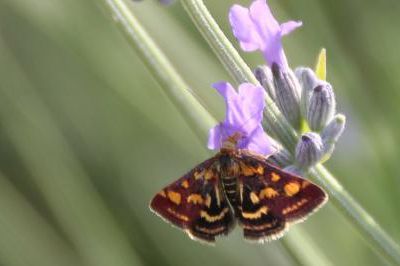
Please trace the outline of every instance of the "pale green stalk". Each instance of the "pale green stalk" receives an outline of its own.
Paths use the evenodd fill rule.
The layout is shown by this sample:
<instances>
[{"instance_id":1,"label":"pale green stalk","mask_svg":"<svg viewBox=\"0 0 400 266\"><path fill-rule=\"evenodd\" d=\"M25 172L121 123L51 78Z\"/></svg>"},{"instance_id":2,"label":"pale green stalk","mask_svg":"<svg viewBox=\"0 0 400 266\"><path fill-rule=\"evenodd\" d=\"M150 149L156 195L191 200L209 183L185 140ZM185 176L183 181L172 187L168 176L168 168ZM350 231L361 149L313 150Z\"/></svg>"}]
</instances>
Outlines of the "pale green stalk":
<instances>
[{"instance_id":1,"label":"pale green stalk","mask_svg":"<svg viewBox=\"0 0 400 266\"><path fill-rule=\"evenodd\" d=\"M169 98L179 110L187 122L200 139L204 140L208 134L208 131L216 122L215 118L202 106L194 96L189 87L177 72L163 53L141 25L134 15L132 11L126 6L122 0L105 0L105 2L112 11L113 17L117 18L129 40L137 50L148 67L160 83ZM284 238L283 244L287 250L299 264L305 264L304 254L307 254L303 247L315 247L311 240L301 238L305 233L301 228L297 228L298 236L296 237L289 235ZM325 261L323 264L307 264L310 265L331 265L321 252L317 252L318 256L317 262ZM302 256L293 250L302 251ZM242 75L241 70L236 73ZM308 263L313 260L307 260Z\"/></svg>"},{"instance_id":2,"label":"pale green stalk","mask_svg":"<svg viewBox=\"0 0 400 266\"><path fill-rule=\"evenodd\" d=\"M311 170L311 176L323 183L330 193L334 202L341 210L345 210L348 216L360 233L368 242L372 247L392 263L400 264L400 248L378 224L350 195L343 187L321 164ZM250 77L252 74L247 65L240 57L235 49L223 33L207 9L202 0L180 0L187 12L219 58L227 69L235 79L239 83L255 80ZM286 121L270 98L265 99L268 104L266 109L271 109L271 111L265 113L266 119L275 133L274 136L278 136L280 141L289 151L293 151L293 143L297 142L294 130ZM233 71L230 65L234 65Z\"/></svg>"}]
</instances>

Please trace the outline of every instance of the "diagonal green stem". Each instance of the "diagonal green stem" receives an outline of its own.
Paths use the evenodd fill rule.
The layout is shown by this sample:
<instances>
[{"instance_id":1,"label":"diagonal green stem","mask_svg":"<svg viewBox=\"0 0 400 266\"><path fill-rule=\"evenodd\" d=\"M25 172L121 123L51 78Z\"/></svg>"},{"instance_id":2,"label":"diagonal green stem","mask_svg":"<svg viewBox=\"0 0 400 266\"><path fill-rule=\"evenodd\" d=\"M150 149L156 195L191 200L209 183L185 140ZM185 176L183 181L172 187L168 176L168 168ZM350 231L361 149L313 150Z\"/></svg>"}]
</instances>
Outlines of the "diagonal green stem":
<instances>
[{"instance_id":1,"label":"diagonal green stem","mask_svg":"<svg viewBox=\"0 0 400 266\"><path fill-rule=\"evenodd\" d=\"M375 250L384 255L387 260L395 264L400 264L400 248L368 213L351 196L341 185L321 164L311 170L311 176L324 184L332 196L334 204L345 212L361 234ZM233 46L226 37L208 11L202 0L180 0L189 15L223 64L235 79L239 83L255 80L250 77L252 74L245 62L242 60ZM293 151L293 143L297 143L295 131L285 120L270 98L266 98L270 111L265 113L265 117L274 134L289 151ZM231 64L235 67L230 66Z\"/></svg>"},{"instance_id":2,"label":"diagonal green stem","mask_svg":"<svg viewBox=\"0 0 400 266\"><path fill-rule=\"evenodd\" d=\"M181 77L163 53L147 33L136 18L131 10L120 0L105 0L106 6L111 10L113 17L117 17L123 30L127 35L128 39L138 52L149 69L161 85L170 100L174 103L197 136L202 140L207 136L209 128L215 123L215 119L196 99L193 95L189 87ZM299 249L303 255L307 252L302 247L315 247L311 240L300 237L306 233L299 227L295 229L298 233L296 237L288 235L282 243L287 250L299 264L305 264L310 261L304 260L304 256L300 256ZM328 265L330 264L324 256L322 252L316 252L317 262L324 262L323 264L307 263L307 265ZM254 79L249 69L252 78Z\"/></svg>"}]
</instances>

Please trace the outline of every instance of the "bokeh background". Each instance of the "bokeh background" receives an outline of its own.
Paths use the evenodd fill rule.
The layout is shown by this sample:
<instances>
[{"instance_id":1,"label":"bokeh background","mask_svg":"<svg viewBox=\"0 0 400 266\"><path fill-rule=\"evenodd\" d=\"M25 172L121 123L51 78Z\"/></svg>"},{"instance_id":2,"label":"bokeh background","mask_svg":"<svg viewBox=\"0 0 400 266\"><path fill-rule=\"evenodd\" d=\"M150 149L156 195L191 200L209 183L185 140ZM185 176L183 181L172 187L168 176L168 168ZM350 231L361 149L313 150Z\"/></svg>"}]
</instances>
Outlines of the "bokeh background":
<instances>
[{"instance_id":1,"label":"bokeh background","mask_svg":"<svg viewBox=\"0 0 400 266\"><path fill-rule=\"evenodd\" d=\"M226 238L219 239L216 247L208 247L188 239L186 235L164 222L149 211L148 202L158 190L210 155L203 142L198 140L175 107L168 99L122 34L100 0L0 0L0 266L41 266L70 265L113 266L138 265L297 265L297 261L292 258L279 241L263 245L254 245L244 242L238 229ZM326 47L328 54L328 79L334 86L338 100L338 110L347 115L347 128L327 166L347 189L375 218L396 241L400 241L400 172L399 168L400 146L400 33L400 2L396 0L339 0L333 1L311 0L269 0L278 20L301 19L305 26L285 39L284 43L291 66L304 65L313 66L320 47ZM160 6L156 0L128 3L144 25L211 113L221 118L224 110L222 99L209 87L212 82L231 79L194 27L179 3L168 7ZM333 265L385 265L385 261L373 251L342 213L330 203L305 223L296 225L289 234L295 234L300 227L318 248L317 252ZM235 1L246 5L250 1L208 0L206 4L229 38L234 41L227 22L227 11ZM260 54L242 54L252 67L263 62Z\"/></svg>"}]
</instances>

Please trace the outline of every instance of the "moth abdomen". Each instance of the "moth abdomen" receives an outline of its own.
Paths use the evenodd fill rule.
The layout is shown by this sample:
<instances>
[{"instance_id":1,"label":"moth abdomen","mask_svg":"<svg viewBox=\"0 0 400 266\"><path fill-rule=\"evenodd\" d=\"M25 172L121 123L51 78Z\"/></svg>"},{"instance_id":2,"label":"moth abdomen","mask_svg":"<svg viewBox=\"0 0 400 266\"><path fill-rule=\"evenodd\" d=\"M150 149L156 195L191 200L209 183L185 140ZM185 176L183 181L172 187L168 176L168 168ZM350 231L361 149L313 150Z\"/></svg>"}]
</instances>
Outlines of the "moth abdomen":
<instances>
[{"instance_id":1,"label":"moth abdomen","mask_svg":"<svg viewBox=\"0 0 400 266\"><path fill-rule=\"evenodd\" d=\"M234 207L236 206L236 202L237 186L237 179L236 177L232 177L228 176L230 177L222 177L222 182L225 194L228 199L230 204Z\"/></svg>"}]
</instances>

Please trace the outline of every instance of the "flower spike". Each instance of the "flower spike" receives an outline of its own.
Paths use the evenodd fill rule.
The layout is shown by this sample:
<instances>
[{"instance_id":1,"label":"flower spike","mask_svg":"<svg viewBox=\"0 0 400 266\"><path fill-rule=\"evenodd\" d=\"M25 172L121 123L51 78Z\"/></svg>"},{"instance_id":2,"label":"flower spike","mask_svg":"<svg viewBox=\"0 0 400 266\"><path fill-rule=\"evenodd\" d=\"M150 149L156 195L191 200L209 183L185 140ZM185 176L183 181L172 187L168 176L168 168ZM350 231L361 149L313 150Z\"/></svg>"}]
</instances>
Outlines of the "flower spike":
<instances>
[{"instance_id":1,"label":"flower spike","mask_svg":"<svg viewBox=\"0 0 400 266\"><path fill-rule=\"evenodd\" d=\"M281 38L302 25L302 22L298 21L290 21L280 24L273 15L266 1L267 0L254 0L249 8L238 5L233 5L230 10L229 15L229 19L234 35L238 40L242 49L248 52L259 50L263 53L265 59L270 66L274 63L278 64L281 68L286 69L288 68L287 60L282 47Z\"/></svg>"},{"instance_id":2,"label":"flower spike","mask_svg":"<svg viewBox=\"0 0 400 266\"><path fill-rule=\"evenodd\" d=\"M237 148L242 149L246 149L254 151L264 155L271 155L275 150L272 140L267 136L262 127L261 123L263 116L263 112L265 105L264 97L265 97L263 88L249 83L244 83L239 86L238 93L228 82L221 82L213 84L213 87L224 97L226 106L226 116L225 120L210 130L209 134L208 147L210 149L220 149L223 143L229 137L239 133L241 138L237 145Z\"/></svg>"}]
</instances>

